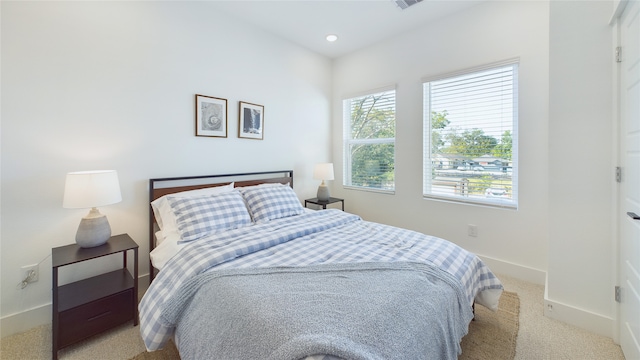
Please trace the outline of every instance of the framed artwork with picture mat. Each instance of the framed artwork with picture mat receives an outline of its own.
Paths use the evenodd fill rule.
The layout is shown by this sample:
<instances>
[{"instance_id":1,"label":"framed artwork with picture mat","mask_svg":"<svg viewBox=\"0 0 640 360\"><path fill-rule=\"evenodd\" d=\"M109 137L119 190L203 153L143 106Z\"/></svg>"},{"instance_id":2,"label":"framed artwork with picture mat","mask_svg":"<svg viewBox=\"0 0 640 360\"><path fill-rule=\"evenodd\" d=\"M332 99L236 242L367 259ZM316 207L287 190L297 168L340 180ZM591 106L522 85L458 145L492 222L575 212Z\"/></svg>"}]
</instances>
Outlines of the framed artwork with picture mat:
<instances>
[{"instance_id":1,"label":"framed artwork with picture mat","mask_svg":"<svg viewBox=\"0 0 640 360\"><path fill-rule=\"evenodd\" d=\"M218 137L227 138L227 100L220 98L196 94L196 136L213 137Z\"/></svg>"}]
</instances>

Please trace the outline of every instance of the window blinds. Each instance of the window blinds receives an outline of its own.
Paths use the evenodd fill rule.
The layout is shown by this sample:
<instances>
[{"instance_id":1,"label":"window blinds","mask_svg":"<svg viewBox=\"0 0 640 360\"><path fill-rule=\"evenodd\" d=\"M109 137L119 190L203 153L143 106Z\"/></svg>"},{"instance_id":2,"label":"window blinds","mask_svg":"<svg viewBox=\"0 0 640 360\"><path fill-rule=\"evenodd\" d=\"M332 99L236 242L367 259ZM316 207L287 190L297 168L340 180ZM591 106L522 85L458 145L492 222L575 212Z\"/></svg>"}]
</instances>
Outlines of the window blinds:
<instances>
[{"instance_id":1,"label":"window blinds","mask_svg":"<svg viewBox=\"0 0 640 360\"><path fill-rule=\"evenodd\" d=\"M344 138L344 185L354 187L385 191L393 191L395 187L394 177L395 173L395 90L391 89L375 93L343 100Z\"/></svg>"},{"instance_id":2,"label":"window blinds","mask_svg":"<svg viewBox=\"0 0 640 360\"><path fill-rule=\"evenodd\" d=\"M423 196L509 207L517 206L517 114L518 110L517 77L518 64L510 62L472 70L426 81L423 85L424 103L424 143Z\"/></svg>"}]
</instances>

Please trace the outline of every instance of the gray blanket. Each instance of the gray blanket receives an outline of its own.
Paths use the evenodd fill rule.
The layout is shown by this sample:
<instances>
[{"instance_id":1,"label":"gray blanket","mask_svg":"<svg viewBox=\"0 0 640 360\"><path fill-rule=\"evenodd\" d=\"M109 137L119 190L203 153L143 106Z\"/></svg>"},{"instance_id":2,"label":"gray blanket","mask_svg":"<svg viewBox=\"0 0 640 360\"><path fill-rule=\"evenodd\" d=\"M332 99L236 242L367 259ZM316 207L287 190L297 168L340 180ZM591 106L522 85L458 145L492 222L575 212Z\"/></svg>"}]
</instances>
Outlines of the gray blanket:
<instances>
[{"instance_id":1,"label":"gray blanket","mask_svg":"<svg viewBox=\"0 0 640 360\"><path fill-rule=\"evenodd\" d=\"M354 264L333 264L299 268L276 268L236 269L204 273L184 284L175 300L168 303L162 317L167 324L175 324L182 359L255 359L294 360L317 354L333 355L345 359L456 359L461 350L459 342L468 330L468 324L473 316L459 281L447 273L429 265L412 263L358 263Z\"/></svg>"}]
</instances>

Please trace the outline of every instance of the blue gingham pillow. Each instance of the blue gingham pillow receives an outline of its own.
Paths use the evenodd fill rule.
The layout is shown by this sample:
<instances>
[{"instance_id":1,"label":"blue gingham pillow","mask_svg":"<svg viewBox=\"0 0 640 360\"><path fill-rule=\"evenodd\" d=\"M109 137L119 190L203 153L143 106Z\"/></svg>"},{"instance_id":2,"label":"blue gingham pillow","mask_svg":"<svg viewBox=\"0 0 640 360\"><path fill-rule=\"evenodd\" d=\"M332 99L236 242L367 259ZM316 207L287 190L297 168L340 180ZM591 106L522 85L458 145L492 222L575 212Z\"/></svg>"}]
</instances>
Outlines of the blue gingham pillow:
<instances>
[{"instance_id":1,"label":"blue gingham pillow","mask_svg":"<svg viewBox=\"0 0 640 360\"><path fill-rule=\"evenodd\" d=\"M276 186L258 186L245 189L239 188L243 196L255 223L257 223L301 214L305 211L296 195L291 187L282 185Z\"/></svg>"},{"instance_id":2,"label":"blue gingham pillow","mask_svg":"<svg viewBox=\"0 0 640 360\"><path fill-rule=\"evenodd\" d=\"M241 194L237 191L233 191L228 193L188 198L169 198L171 208L175 215L178 231L183 242L195 240L208 235L249 225L252 223L250 214L247 209Z\"/></svg>"}]
</instances>

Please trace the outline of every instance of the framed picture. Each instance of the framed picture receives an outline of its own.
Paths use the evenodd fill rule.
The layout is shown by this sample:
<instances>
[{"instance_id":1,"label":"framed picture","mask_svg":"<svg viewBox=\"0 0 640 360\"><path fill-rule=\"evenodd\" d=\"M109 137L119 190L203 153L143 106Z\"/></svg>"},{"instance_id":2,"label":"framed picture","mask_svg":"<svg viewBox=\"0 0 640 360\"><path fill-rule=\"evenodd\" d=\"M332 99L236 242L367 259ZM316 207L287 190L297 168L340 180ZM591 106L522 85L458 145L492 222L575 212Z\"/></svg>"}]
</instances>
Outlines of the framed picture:
<instances>
[{"instance_id":1,"label":"framed picture","mask_svg":"<svg viewBox=\"0 0 640 360\"><path fill-rule=\"evenodd\" d=\"M227 100L225 99L196 94L196 136L217 137L227 138Z\"/></svg>"},{"instance_id":2,"label":"framed picture","mask_svg":"<svg viewBox=\"0 0 640 360\"><path fill-rule=\"evenodd\" d=\"M239 138L257 139L262 140L264 131L264 106L240 101L239 104Z\"/></svg>"}]
</instances>

